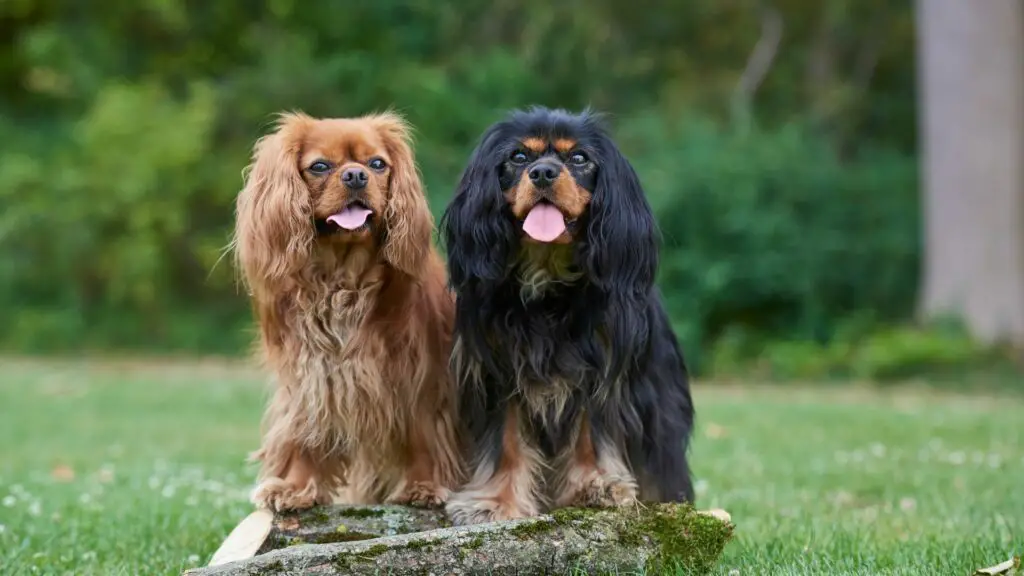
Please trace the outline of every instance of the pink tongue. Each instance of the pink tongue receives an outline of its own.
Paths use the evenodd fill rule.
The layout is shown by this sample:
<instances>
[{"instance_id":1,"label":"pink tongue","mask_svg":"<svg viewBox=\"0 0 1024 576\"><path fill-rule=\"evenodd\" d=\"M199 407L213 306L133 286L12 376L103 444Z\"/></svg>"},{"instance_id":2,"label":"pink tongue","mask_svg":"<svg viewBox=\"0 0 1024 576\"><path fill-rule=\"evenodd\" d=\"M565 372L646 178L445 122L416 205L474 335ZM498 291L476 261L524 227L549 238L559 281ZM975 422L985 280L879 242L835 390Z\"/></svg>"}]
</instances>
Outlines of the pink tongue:
<instances>
[{"instance_id":1,"label":"pink tongue","mask_svg":"<svg viewBox=\"0 0 1024 576\"><path fill-rule=\"evenodd\" d=\"M342 211L327 218L327 222L333 222L342 228L349 230L354 230L364 225L368 217L373 211L360 206L349 206Z\"/></svg>"},{"instance_id":2,"label":"pink tongue","mask_svg":"<svg viewBox=\"0 0 1024 576\"><path fill-rule=\"evenodd\" d=\"M523 230L534 239L543 242L551 242L560 236L566 229L564 218L561 212L551 204L541 203L530 210L523 224Z\"/></svg>"}]
</instances>

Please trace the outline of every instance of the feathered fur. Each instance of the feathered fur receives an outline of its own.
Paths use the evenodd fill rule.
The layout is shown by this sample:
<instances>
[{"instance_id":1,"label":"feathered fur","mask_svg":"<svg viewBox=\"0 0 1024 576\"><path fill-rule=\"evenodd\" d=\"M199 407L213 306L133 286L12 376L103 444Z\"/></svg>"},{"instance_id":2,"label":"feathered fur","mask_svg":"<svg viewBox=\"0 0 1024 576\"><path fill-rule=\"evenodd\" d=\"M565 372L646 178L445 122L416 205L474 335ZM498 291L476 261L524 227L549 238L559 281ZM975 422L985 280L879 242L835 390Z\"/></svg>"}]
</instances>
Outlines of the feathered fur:
<instances>
[{"instance_id":1,"label":"feathered fur","mask_svg":"<svg viewBox=\"0 0 1024 576\"><path fill-rule=\"evenodd\" d=\"M447 510L457 523L466 523L530 516L552 505L622 506L640 501L694 500L686 454L694 416L685 362L654 283L658 262L658 232L637 174L605 131L595 114L537 108L513 113L484 132L442 220L441 229L447 248L450 283L457 295L453 367L461 398L461 416L471 442L466 448L473 467L469 483L449 500ZM537 242L523 234L523 219L541 201L555 205L565 217L566 231L553 242ZM543 164L558 173L551 185L535 186L527 173Z\"/></svg>"},{"instance_id":2,"label":"feathered fur","mask_svg":"<svg viewBox=\"0 0 1024 576\"><path fill-rule=\"evenodd\" d=\"M462 475L455 435L453 386L448 372L454 303L446 284L443 262L431 245L433 225L410 144L409 130L402 118L389 112L350 119L317 119L298 113L282 115L274 131L258 141L238 199L234 243L236 260L250 293L259 328L259 353L276 383L265 417L263 442L254 457L261 462L260 483L252 495L255 504L276 510L304 508L337 499L354 503L396 502L435 505L443 503ZM349 231L333 224L330 216L354 206L372 211L363 226ZM343 181L347 172L361 176L364 185L358 188Z\"/></svg>"}]
</instances>

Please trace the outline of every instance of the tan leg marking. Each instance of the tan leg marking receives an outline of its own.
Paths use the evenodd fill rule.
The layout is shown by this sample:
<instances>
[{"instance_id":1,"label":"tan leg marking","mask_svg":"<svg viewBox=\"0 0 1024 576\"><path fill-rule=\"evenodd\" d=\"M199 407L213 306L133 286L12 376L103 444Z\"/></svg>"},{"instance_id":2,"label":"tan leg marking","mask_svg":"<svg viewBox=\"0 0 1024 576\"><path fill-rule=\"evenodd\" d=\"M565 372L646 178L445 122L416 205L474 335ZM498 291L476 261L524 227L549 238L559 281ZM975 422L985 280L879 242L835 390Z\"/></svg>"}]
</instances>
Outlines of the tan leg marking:
<instances>
[{"instance_id":1,"label":"tan leg marking","mask_svg":"<svg viewBox=\"0 0 1024 576\"><path fill-rule=\"evenodd\" d=\"M460 525L537 516L540 512L543 463L540 452L529 443L521 432L518 409L512 406L507 413L502 439L501 455L498 463L488 462L479 463L469 484L450 498L446 509L453 522Z\"/></svg>"},{"instance_id":2,"label":"tan leg marking","mask_svg":"<svg viewBox=\"0 0 1024 576\"><path fill-rule=\"evenodd\" d=\"M593 441L588 418L583 415L573 444L559 460L559 474L558 491L554 500L557 507L597 507L606 508L630 506L636 504L638 497L637 483L617 448L606 444L597 447Z\"/></svg>"}]
</instances>

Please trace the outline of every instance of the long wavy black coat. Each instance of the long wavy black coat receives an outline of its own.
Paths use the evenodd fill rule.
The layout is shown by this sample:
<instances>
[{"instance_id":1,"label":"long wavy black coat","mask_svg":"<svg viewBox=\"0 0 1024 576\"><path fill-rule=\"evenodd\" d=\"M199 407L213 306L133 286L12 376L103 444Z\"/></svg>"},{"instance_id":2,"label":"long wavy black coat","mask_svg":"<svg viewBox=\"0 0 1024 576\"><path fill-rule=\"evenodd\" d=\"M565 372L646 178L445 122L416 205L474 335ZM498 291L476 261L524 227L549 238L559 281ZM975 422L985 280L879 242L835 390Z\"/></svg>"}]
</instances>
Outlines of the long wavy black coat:
<instances>
[{"instance_id":1,"label":"long wavy black coat","mask_svg":"<svg viewBox=\"0 0 1024 576\"><path fill-rule=\"evenodd\" d=\"M485 131L440 222L447 251L450 283L457 296L453 369L461 388L461 412L475 473L468 486L452 497L448 509L456 522L463 523L529 516L551 505L623 505L636 501L694 501L687 454L694 415L685 362L654 282L658 264L658 229L637 175L605 131L596 114L534 108L515 112ZM529 166L515 164L517 150L537 162L547 159L560 166L580 199L589 196L583 211L568 218L567 243L547 246L527 241L509 195L515 193Z\"/></svg>"}]
</instances>

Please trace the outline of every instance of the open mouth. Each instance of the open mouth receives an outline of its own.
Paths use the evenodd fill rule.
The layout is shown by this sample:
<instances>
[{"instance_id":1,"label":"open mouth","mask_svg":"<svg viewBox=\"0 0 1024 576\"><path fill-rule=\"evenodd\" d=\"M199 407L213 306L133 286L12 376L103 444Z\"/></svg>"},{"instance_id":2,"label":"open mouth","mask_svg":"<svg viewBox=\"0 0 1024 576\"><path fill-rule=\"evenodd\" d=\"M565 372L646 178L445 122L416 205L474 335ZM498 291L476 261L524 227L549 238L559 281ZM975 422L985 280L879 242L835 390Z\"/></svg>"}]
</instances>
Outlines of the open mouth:
<instances>
[{"instance_id":1,"label":"open mouth","mask_svg":"<svg viewBox=\"0 0 1024 576\"><path fill-rule=\"evenodd\" d=\"M542 200L531 208L523 222L522 228L525 233L533 239L540 242L552 242L566 232L567 226L565 217L555 205L546 200Z\"/></svg>"},{"instance_id":2,"label":"open mouth","mask_svg":"<svg viewBox=\"0 0 1024 576\"><path fill-rule=\"evenodd\" d=\"M361 202L357 201L351 203L339 212L316 222L317 228L320 233L347 232L356 232L368 228L373 211Z\"/></svg>"}]
</instances>

